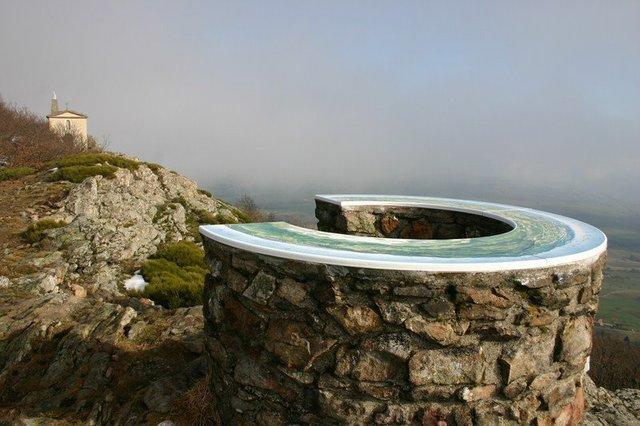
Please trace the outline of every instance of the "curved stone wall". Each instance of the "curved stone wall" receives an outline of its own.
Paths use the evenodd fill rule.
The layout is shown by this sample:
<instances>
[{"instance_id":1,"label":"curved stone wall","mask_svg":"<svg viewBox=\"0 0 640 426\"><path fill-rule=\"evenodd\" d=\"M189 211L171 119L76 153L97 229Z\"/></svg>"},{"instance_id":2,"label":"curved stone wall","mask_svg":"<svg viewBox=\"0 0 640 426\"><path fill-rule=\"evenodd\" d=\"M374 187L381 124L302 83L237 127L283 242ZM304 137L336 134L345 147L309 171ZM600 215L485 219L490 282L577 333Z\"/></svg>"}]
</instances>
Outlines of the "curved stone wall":
<instances>
[{"instance_id":1,"label":"curved stone wall","mask_svg":"<svg viewBox=\"0 0 640 426\"><path fill-rule=\"evenodd\" d=\"M499 220L465 212L430 208L369 205L354 209L346 210L335 204L316 199L316 214L319 230L354 235L360 235L389 238L424 239L445 239L482 237L501 234L512 230L513 226Z\"/></svg>"},{"instance_id":2,"label":"curved stone wall","mask_svg":"<svg viewBox=\"0 0 640 426\"><path fill-rule=\"evenodd\" d=\"M208 276L205 291L206 340L212 364L212 389L224 424L405 424L448 425L541 424L578 424L584 413L582 378L588 367L593 319L602 280L604 254L586 261L548 268L492 272L441 272L381 270L320 264L265 255L225 245L205 236L204 243L212 273ZM325 230L349 232L349 228L332 228L319 202L319 220Z\"/></svg>"}]
</instances>

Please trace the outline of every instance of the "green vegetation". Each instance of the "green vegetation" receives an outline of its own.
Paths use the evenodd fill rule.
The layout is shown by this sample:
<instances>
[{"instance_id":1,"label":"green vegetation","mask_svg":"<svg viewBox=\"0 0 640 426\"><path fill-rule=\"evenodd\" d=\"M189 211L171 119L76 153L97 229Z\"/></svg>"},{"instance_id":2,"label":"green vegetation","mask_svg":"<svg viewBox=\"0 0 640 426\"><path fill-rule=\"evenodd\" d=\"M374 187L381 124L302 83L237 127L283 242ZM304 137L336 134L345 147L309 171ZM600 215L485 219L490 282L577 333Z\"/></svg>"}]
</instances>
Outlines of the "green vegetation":
<instances>
[{"instance_id":1,"label":"green vegetation","mask_svg":"<svg viewBox=\"0 0 640 426\"><path fill-rule=\"evenodd\" d=\"M51 166L62 168L77 166L85 166L106 165L133 170L137 169L140 166L138 162L127 158L107 153L83 153L81 154L71 155L60 160L53 162Z\"/></svg>"},{"instance_id":2,"label":"green vegetation","mask_svg":"<svg viewBox=\"0 0 640 426\"><path fill-rule=\"evenodd\" d=\"M203 189L198 189L197 191L202 194L205 195L210 198L214 198L213 197L212 193Z\"/></svg>"},{"instance_id":3,"label":"green vegetation","mask_svg":"<svg viewBox=\"0 0 640 426\"><path fill-rule=\"evenodd\" d=\"M197 221L198 225L203 224L214 224L221 223L220 220L224 220L219 213L215 215L205 210L196 209L192 211Z\"/></svg>"},{"instance_id":4,"label":"green vegetation","mask_svg":"<svg viewBox=\"0 0 640 426\"><path fill-rule=\"evenodd\" d=\"M36 172L35 168L27 167L8 167L0 169L0 181L15 179L24 176L32 174Z\"/></svg>"},{"instance_id":5,"label":"green vegetation","mask_svg":"<svg viewBox=\"0 0 640 426\"><path fill-rule=\"evenodd\" d=\"M208 211L191 207L187 202L185 198L180 196L174 198L168 203L158 206L155 214L153 220L154 223L158 223L162 218L168 214L168 210L175 207L176 203L183 206L185 210L186 220L186 225L189 231L189 235L193 237L197 241L201 241L198 228L203 224L218 224L237 223L234 217L230 215L228 216L219 212L214 214ZM233 208L233 212L237 215L239 211L235 208Z\"/></svg>"},{"instance_id":6,"label":"green vegetation","mask_svg":"<svg viewBox=\"0 0 640 426\"><path fill-rule=\"evenodd\" d=\"M155 255L146 260L142 267L141 273L148 283L142 295L167 308L175 308L202 304L202 295L205 276L207 272L203 250L193 243L185 241L170 243L160 248Z\"/></svg>"},{"instance_id":7,"label":"green vegetation","mask_svg":"<svg viewBox=\"0 0 640 426\"><path fill-rule=\"evenodd\" d=\"M108 165L93 165L89 166L72 166L60 168L52 174L49 178L50 181L68 181L76 183L80 183L89 177L100 175L109 178L113 178L117 169L118 168Z\"/></svg>"},{"instance_id":8,"label":"green vegetation","mask_svg":"<svg viewBox=\"0 0 640 426\"><path fill-rule=\"evenodd\" d=\"M144 162L146 163L142 163L145 165L155 173L157 174L157 173L162 167L161 165L154 163Z\"/></svg>"},{"instance_id":9,"label":"green vegetation","mask_svg":"<svg viewBox=\"0 0 640 426\"><path fill-rule=\"evenodd\" d=\"M164 203L166 204L157 205L157 210L153 218L153 223L157 223L166 215L172 204L170 203Z\"/></svg>"},{"instance_id":10,"label":"green vegetation","mask_svg":"<svg viewBox=\"0 0 640 426\"><path fill-rule=\"evenodd\" d=\"M233 213L237 216L241 223L251 223L252 221L250 216L240 209L236 208L237 207L230 206Z\"/></svg>"},{"instance_id":11,"label":"green vegetation","mask_svg":"<svg viewBox=\"0 0 640 426\"><path fill-rule=\"evenodd\" d=\"M101 175L108 178L112 178L118 168L124 168L130 170L138 169L139 163L133 160L115 155L106 153L83 153L65 157L48 165L59 168L49 178L50 181L59 181L63 180L72 182L79 183L88 177Z\"/></svg>"},{"instance_id":12,"label":"green vegetation","mask_svg":"<svg viewBox=\"0 0 640 426\"><path fill-rule=\"evenodd\" d=\"M151 257L153 259L164 259L174 263L180 267L184 267L192 265L205 267L203 250L193 243L185 241L181 241L175 243L164 245L157 250L156 254Z\"/></svg>"},{"instance_id":13,"label":"green vegetation","mask_svg":"<svg viewBox=\"0 0 640 426\"><path fill-rule=\"evenodd\" d=\"M45 236L44 231L57 228L63 227L67 225L64 221L58 221L50 219L43 219L28 226L26 230L22 234L24 240L32 244L41 241Z\"/></svg>"},{"instance_id":14,"label":"green vegetation","mask_svg":"<svg viewBox=\"0 0 640 426\"><path fill-rule=\"evenodd\" d=\"M640 270L630 268L622 270L606 270L603 284L603 288L600 295L600 305L597 317L621 330L640 330L640 288L637 286L640 281Z\"/></svg>"}]
</instances>

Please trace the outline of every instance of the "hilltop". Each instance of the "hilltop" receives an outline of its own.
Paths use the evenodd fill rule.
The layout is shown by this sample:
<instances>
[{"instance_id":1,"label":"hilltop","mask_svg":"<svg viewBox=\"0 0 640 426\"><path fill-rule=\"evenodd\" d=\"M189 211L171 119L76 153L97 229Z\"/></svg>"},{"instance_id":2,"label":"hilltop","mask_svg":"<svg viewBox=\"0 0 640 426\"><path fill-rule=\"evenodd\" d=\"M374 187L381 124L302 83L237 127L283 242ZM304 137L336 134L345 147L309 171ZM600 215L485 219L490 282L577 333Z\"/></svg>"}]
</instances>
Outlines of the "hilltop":
<instances>
[{"instance_id":1,"label":"hilltop","mask_svg":"<svg viewBox=\"0 0 640 426\"><path fill-rule=\"evenodd\" d=\"M206 269L197 228L200 223L236 223L250 220L246 213L200 189L194 181L166 168L120 154L105 152L94 146L92 153L76 149L73 144L57 146L60 141L29 113L13 114L8 120L0 107L0 155L7 156L9 164L0 169L0 308L0 421L15 424L156 424L168 419L177 424L215 424L219 422L207 385L208 362L204 350L201 290ZM586 387L593 412L588 414L589 424L633 424L640 416L640 390L607 391L590 383ZM148 284L143 290L135 290L130 284Z\"/></svg>"}]
</instances>

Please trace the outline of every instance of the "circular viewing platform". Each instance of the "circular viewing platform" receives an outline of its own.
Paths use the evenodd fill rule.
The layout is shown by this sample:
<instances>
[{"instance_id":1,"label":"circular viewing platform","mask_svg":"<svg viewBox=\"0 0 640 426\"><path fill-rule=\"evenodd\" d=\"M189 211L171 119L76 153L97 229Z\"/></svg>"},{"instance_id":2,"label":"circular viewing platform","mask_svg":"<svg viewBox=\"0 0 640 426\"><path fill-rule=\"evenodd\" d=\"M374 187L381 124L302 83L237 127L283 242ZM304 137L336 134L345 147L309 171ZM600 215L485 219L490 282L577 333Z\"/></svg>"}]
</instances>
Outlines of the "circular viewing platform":
<instances>
[{"instance_id":1,"label":"circular viewing platform","mask_svg":"<svg viewBox=\"0 0 640 426\"><path fill-rule=\"evenodd\" d=\"M351 214L351 223L343 219L345 234L312 230L282 222L270 223L226 225L208 225L201 227L201 235L221 243L262 254L310 262L365 268L448 272L513 270L560 265L596 257L606 250L606 237L600 230L587 224L570 218L531 209L506 205L473 201L423 197L359 195L319 195L315 198L319 205L321 225L330 229L339 225L339 213ZM405 238L385 238L385 227L392 232L399 226L400 211L414 219ZM438 225L449 233L435 240Z\"/></svg>"},{"instance_id":2,"label":"circular viewing platform","mask_svg":"<svg viewBox=\"0 0 640 426\"><path fill-rule=\"evenodd\" d=\"M324 195L316 197L317 231L280 222L202 226L200 230L211 269L205 287L206 340L212 366L211 384L223 424L413 424L482 425L504 424L579 425L584 413L583 375L588 369L593 321L598 302L607 242L605 235L592 226L570 218L526 208L473 201L421 197L363 195Z\"/></svg>"}]
</instances>

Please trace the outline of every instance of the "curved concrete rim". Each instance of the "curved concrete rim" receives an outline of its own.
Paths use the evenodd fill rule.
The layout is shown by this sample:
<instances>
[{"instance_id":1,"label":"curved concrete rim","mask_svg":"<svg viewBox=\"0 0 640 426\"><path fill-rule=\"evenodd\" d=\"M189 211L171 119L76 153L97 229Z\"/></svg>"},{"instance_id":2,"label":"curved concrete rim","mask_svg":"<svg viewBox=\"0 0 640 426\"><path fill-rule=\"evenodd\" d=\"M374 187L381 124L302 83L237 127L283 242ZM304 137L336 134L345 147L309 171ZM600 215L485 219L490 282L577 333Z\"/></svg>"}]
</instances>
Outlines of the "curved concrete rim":
<instances>
[{"instance_id":1,"label":"curved concrete rim","mask_svg":"<svg viewBox=\"0 0 640 426\"><path fill-rule=\"evenodd\" d=\"M486 237L451 240L406 240L337 234L307 229L281 222L261 224L215 225L204 225L199 228L204 237L235 248L270 256L314 263L363 268L414 271L453 272L487 272L543 268L594 260L606 250L607 238L600 230L583 222L559 215L521 207L475 201L413 196L351 195L318 195L316 199L341 206L343 210L367 206L383 206L414 207L458 211L490 217L510 224L514 229L505 233ZM543 245L536 234L539 229L544 234ZM508 243L521 250L509 252ZM410 256L403 253L404 249L410 250Z\"/></svg>"}]
</instances>

